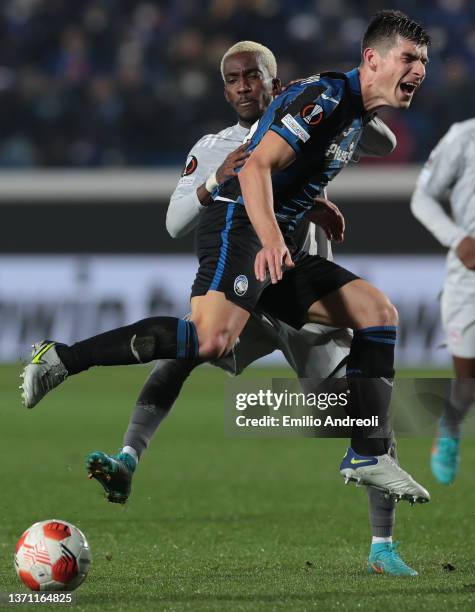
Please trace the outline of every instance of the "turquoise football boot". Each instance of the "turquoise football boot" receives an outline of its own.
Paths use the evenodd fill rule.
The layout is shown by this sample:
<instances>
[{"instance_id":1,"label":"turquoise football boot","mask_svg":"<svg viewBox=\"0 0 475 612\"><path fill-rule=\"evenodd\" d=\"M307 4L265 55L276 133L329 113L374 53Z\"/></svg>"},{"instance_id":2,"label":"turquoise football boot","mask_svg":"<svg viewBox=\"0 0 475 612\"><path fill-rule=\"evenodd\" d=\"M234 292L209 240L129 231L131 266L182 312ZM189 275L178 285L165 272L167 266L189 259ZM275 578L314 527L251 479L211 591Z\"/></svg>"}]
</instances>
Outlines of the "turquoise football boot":
<instances>
[{"instance_id":1,"label":"turquoise football boot","mask_svg":"<svg viewBox=\"0 0 475 612\"><path fill-rule=\"evenodd\" d=\"M132 477L136 467L136 462L134 458L127 453L120 453L114 456L110 456L100 451L96 451L89 454L86 459L86 466L88 473L88 477L96 479L103 487L106 493L108 501L114 503L125 504L131 492L131 487Z\"/></svg>"},{"instance_id":2,"label":"turquoise football boot","mask_svg":"<svg viewBox=\"0 0 475 612\"><path fill-rule=\"evenodd\" d=\"M436 480L442 484L449 485L453 483L459 470L460 460L460 439L456 437L451 436L441 421L438 435L434 442L431 458L431 466L432 472Z\"/></svg>"},{"instance_id":3,"label":"turquoise football boot","mask_svg":"<svg viewBox=\"0 0 475 612\"><path fill-rule=\"evenodd\" d=\"M381 574L398 577L404 576L418 576L417 572L406 564L401 558L397 552L398 543L383 542L371 545L370 554L368 560L368 570L370 574Z\"/></svg>"}]
</instances>

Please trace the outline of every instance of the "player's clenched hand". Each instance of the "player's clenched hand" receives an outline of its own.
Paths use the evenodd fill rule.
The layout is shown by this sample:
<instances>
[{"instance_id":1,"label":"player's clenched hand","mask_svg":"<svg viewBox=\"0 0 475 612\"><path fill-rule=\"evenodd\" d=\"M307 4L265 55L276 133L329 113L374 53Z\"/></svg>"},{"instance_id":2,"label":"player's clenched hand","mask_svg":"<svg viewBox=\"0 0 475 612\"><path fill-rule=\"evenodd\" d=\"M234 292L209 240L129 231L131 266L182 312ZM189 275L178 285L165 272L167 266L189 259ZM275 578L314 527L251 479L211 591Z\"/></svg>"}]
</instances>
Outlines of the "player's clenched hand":
<instances>
[{"instance_id":1,"label":"player's clenched hand","mask_svg":"<svg viewBox=\"0 0 475 612\"><path fill-rule=\"evenodd\" d=\"M343 215L337 206L332 202L325 198L320 197L316 198L314 207L306 213L305 218L320 226L325 232L328 239L337 242L342 242L344 238L345 226L345 220Z\"/></svg>"},{"instance_id":2,"label":"player's clenched hand","mask_svg":"<svg viewBox=\"0 0 475 612\"><path fill-rule=\"evenodd\" d=\"M289 251L282 239L274 244L266 245L257 253L255 261L255 273L257 281L265 281L268 271L273 285L282 279L283 271L283 264L287 267L295 267Z\"/></svg>"},{"instance_id":3,"label":"player's clenched hand","mask_svg":"<svg viewBox=\"0 0 475 612\"><path fill-rule=\"evenodd\" d=\"M250 154L246 150L249 143L245 143L229 154L223 162L216 172L216 179L219 185L228 179L237 176L236 169L243 166Z\"/></svg>"},{"instance_id":4,"label":"player's clenched hand","mask_svg":"<svg viewBox=\"0 0 475 612\"><path fill-rule=\"evenodd\" d=\"M461 260L465 267L471 270L475 270L475 238L469 236L464 237L456 248L456 253L460 260Z\"/></svg>"}]
</instances>

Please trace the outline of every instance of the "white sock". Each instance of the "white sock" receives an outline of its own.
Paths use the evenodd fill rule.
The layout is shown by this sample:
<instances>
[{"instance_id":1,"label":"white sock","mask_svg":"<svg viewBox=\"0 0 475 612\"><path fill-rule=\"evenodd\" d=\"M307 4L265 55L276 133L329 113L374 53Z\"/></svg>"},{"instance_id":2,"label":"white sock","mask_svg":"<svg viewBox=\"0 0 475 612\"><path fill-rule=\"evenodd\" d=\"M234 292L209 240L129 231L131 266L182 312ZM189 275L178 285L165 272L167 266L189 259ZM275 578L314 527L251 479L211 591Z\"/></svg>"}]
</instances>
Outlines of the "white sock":
<instances>
[{"instance_id":1,"label":"white sock","mask_svg":"<svg viewBox=\"0 0 475 612\"><path fill-rule=\"evenodd\" d=\"M124 453L126 453L133 457L133 458L135 461L135 463L138 463L139 457L138 459L138 455L134 448L130 446L126 446L124 447L123 447L121 452Z\"/></svg>"},{"instance_id":2,"label":"white sock","mask_svg":"<svg viewBox=\"0 0 475 612\"><path fill-rule=\"evenodd\" d=\"M385 543L392 543L392 536L386 537L379 537L373 536L372 539L372 544Z\"/></svg>"}]
</instances>

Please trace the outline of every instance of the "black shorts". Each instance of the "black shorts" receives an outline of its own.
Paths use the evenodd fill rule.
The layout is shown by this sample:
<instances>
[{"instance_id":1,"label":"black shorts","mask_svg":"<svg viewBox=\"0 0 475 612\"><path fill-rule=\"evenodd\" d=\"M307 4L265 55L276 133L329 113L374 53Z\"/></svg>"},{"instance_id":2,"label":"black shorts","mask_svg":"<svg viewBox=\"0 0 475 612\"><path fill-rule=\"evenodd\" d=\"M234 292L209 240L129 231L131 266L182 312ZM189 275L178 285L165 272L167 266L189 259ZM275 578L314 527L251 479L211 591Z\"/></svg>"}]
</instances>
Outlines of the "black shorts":
<instances>
[{"instance_id":1,"label":"black shorts","mask_svg":"<svg viewBox=\"0 0 475 612\"><path fill-rule=\"evenodd\" d=\"M261 244L251 224L243 205L231 203L227 204L215 203L201 213L197 236L197 250L199 261L199 268L192 289L191 297L204 295L210 290L222 292L228 300L248 311L262 310L298 329L308 321L307 313L311 304L359 277L329 260L316 255L312 256L306 253L291 253L296 267L284 272L283 279L273 286L268 278L264 283L255 279L254 264L256 255L261 248Z\"/></svg>"}]
</instances>

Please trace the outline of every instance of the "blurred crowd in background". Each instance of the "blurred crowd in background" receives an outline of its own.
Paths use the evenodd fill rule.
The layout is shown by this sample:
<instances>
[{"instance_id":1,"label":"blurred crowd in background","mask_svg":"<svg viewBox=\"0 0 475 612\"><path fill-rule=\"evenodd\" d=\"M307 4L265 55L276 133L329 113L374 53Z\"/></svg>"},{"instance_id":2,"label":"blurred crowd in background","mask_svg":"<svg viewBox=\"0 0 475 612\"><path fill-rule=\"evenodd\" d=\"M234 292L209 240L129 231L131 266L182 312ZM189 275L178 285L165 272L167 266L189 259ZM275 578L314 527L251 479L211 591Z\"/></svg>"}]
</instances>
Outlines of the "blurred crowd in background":
<instances>
[{"instance_id":1,"label":"blurred crowd in background","mask_svg":"<svg viewBox=\"0 0 475 612\"><path fill-rule=\"evenodd\" d=\"M385 111L384 116L398 136L399 148L387 161L394 163L421 162L452 122L475 116L475 2L471 0L395 0L389 4L376 0L1 0L0 9L0 167L74 167L153 166L182 164L191 145L203 134L219 131L236 120L223 99L219 64L224 51L237 40L252 39L268 46L276 53L281 80L286 81L328 69L350 69L359 62L360 40L370 16L382 8L396 8L419 20L429 31L433 39L426 81L409 112Z\"/></svg>"}]
</instances>

